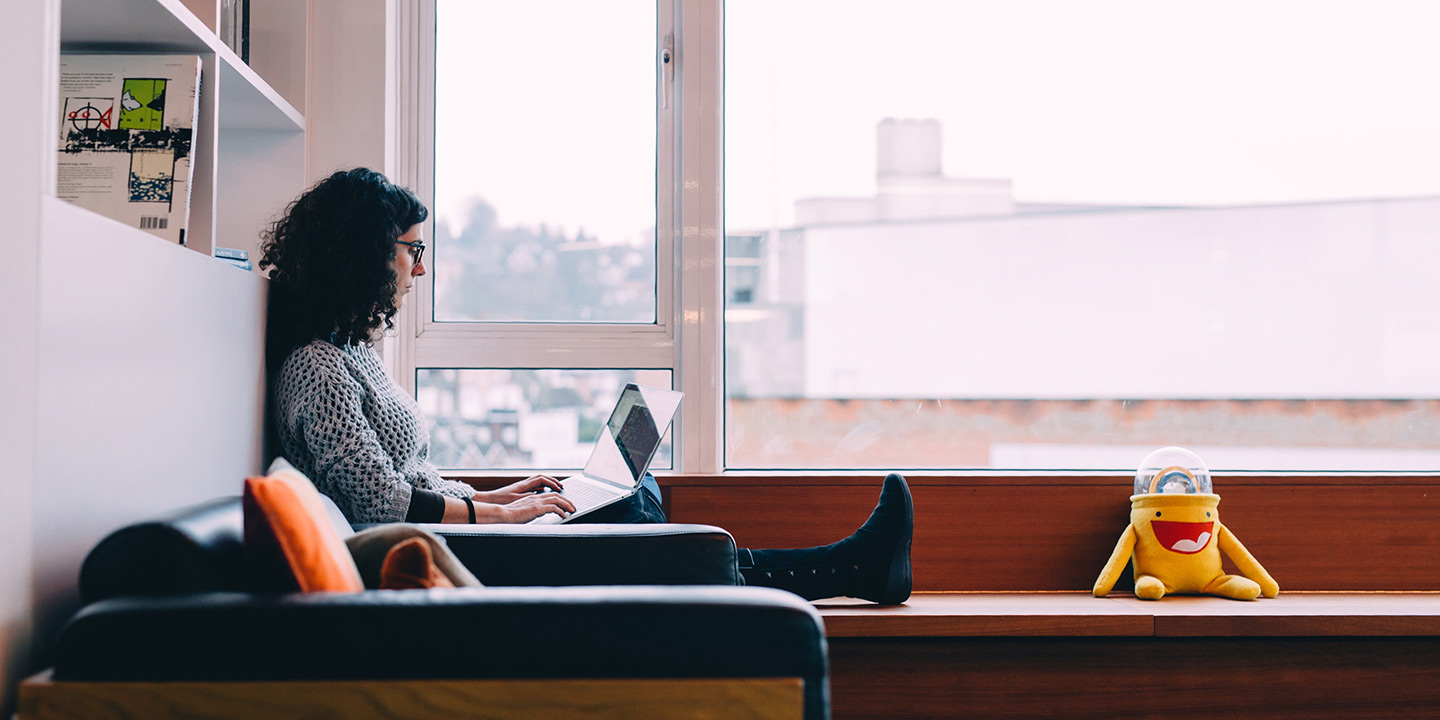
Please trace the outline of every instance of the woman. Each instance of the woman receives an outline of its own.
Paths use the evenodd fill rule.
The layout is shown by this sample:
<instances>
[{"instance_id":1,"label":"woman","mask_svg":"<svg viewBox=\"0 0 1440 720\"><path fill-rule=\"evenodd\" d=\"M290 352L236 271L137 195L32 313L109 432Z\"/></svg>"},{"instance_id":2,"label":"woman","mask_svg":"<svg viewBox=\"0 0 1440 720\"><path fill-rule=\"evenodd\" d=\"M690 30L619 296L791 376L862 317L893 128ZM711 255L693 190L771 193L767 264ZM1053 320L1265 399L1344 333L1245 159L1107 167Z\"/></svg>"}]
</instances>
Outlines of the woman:
<instances>
[{"instance_id":1,"label":"woman","mask_svg":"<svg viewBox=\"0 0 1440 720\"><path fill-rule=\"evenodd\" d=\"M259 267L270 270L272 287L270 329L273 396L278 438L288 460L331 497L351 522L522 523L552 512L564 518L576 510L554 478L539 474L493 491L478 492L465 483L443 479L428 459L429 433L414 401L389 377L372 345L384 330L393 327L393 318L417 278L425 274L423 225L429 213L416 196L373 171L362 168L332 174L299 197L266 233ZM748 583L785 588L810 599L844 594L885 603L904 602L911 589L909 552L913 521L912 501L903 477L888 475L875 511L855 534L831 546L794 550L740 550L741 570ZM657 486L647 477L647 489L623 503L585 517L590 522L664 522Z\"/></svg>"}]
</instances>

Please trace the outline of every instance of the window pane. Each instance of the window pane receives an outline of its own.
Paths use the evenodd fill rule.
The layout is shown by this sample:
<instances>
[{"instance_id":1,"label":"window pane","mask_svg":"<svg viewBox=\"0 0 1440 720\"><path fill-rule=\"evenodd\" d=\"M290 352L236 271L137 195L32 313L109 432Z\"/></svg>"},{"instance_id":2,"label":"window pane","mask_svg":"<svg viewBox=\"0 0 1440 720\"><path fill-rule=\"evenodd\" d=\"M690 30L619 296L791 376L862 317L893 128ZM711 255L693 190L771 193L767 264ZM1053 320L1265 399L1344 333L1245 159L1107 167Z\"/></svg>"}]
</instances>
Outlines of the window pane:
<instances>
[{"instance_id":1,"label":"window pane","mask_svg":"<svg viewBox=\"0 0 1440 720\"><path fill-rule=\"evenodd\" d=\"M727 463L728 467L964 467L1132 470L1150 449L1175 443L1196 450L1212 469L1440 469L1440 199L1440 93L1440 46L1431 38L1440 8L1425 2L1070 2L729 0L726 5L726 283Z\"/></svg>"},{"instance_id":2,"label":"window pane","mask_svg":"<svg viewBox=\"0 0 1440 720\"><path fill-rule=\"evenodd\" d=\"M430 460L439 467L449 469L492 469L505 468L566 470L582 468L624 385L629 382L654 387L671 388L671 370L472 369L421 368L417 370L417 400L428 423L431 436ZM672 443L668 434L651 464L652 471L672 468Z\"/></svg>"},{"instance_id":3,"label":"window pane","mask_svg":"<svg viewBox=\"0 0 1440 720\"><path fill-rule=\"evenodd\" d=\"M530 3L495 0L437 0L435 146L434 315L438 321L610 322L653 323L656 317L656 41L655 0L571 1Z\"/></svg>"}]
</instances>

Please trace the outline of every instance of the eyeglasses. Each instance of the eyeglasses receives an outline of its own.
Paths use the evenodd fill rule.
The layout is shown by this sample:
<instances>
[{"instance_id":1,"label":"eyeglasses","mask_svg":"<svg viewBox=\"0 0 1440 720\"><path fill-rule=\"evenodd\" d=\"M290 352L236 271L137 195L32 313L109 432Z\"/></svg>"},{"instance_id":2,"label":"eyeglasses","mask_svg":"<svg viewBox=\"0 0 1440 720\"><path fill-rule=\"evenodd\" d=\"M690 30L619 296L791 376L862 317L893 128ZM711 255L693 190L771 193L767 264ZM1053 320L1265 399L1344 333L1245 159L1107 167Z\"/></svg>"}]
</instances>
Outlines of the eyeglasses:
<instances>
[{"instance_id":1,"label":"eyeglasses","mask_svg":"<svg viewBox=\"0 0 1440 720\"><path fill-rule=\"evenodd\" d=\"M423 257L426 246L422 243L410 242L406 241L396 240L396 244L404 245L410 248L409 252L412 259L413 264L419 265Z\"/></svg>"}]
</instances>

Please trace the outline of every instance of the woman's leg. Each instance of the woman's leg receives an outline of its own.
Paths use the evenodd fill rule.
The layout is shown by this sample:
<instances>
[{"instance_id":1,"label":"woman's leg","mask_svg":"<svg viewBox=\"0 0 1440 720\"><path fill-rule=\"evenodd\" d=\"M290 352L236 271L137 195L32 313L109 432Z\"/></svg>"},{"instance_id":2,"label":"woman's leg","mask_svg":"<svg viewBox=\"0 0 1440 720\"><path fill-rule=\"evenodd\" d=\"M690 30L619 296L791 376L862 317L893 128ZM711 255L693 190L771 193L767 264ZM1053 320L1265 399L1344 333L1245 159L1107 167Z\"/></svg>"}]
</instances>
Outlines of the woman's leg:
<instances>
[{"instance_id":1,"label":"woman's leg","mask_svg":"<svg viewBox=\"0 0 1440 720\"><path fill-rule=\"evenodd\" d=\"M913 532L913 502L905 478L893 472L886 477L877 505L865 523L851 536L830 545L800 549L742 549L738 551L741 572L747 584L774 587L793 592L809 600L841 596L855 597L886 605L903 603L909 597L912 586L910 551Z\"/></svg>"}]
</instances>

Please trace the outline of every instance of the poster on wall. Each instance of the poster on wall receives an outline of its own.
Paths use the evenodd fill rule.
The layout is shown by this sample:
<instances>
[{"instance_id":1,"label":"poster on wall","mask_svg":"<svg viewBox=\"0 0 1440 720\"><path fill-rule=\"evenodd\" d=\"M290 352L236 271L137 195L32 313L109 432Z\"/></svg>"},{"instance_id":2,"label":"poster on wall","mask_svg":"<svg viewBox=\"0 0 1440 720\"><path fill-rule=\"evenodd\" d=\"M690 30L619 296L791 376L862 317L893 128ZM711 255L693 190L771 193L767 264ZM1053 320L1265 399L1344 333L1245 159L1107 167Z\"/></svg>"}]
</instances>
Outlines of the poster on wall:
<instances>
[{"instance_id":1,"label":"poster on wall","mask_svg":"<svg viewBox=\"0 0 1440 720\"><path fill-rule=\"evenodd\" d=\"M64 54L60 64L59 146L57 193L60 198L181 245L185 244L193 170L193 131L197 117L201 66L199 56L138 54L108 55Z\"/></svg>"}]
</instances>

